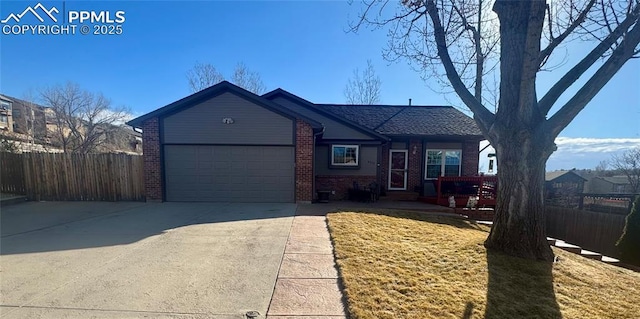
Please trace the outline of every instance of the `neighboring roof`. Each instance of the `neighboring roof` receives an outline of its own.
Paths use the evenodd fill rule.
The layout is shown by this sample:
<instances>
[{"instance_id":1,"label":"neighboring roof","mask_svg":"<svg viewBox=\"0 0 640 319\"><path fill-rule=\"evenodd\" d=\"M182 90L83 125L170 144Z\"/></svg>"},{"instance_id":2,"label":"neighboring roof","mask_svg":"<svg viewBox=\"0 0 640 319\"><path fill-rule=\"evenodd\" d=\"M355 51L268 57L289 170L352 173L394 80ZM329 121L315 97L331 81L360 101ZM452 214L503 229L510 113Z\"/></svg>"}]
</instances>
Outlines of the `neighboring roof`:
<instances>
[{"instance_id":1,"label":"neighboring roof","mask_svg":"<svg viewBox=\"0 0 640 319\"><path fill-rule=\"evenodd\" d=\"M12 102L14 109L20 106L28 107L29 106L41 109L47 109L47 107L38 104L33 102L31 102L17 98L3 94L0 94L0 97L5 100Z\"/></svg>"},{"instance_id":2,"label":"neighboring roof","mask_svg":"<svg viewBox=\"0 0 640 319\"><path fill-rule=\"evenodd\" d=\"M545 175L545 181L549 182L567 174L571 174L585 181L587 180L581 176L573 171L553 171L551 172L546 172Z\"/></svg>"},{"instance_id":3,"label":"neighboring roof","mask_svg":"<svg viewBox=\"0 0 640 319\"><path fill-rule=\"evenodd\" d=\"M281 96L291 101L316 113L329 118L346 126L353 128L366 134L387 141L389 138L368 127L364 126L357 122L346 119L331 112L318 107L313 103L287 91L279 88L264 94L261 97L271 100L279 96Z\"/></svg>"},{"instance_id":4,"label":"neighboring roof","mask_svg":"<svg viewBox=\"0 0 640 319\"><path fill-rule=\"evenodd\" d=\"M612 184L619 184L624 185L629 184L629 179L625 176L614 176L610 177L596 177L598 178L608 182Z\"/></svg>"},{"instance_id":5,"label":"neighboring roof","mask_svg":"<svg viewBox=\"0 0 640 319\"><path fill-rule=\"evenodd\" d=\"M451 106L408 106L386 105L356 105L334 104L315 104L319 109L323 109L342 117L346 118L386 136L426 136L461 137L482 139L483 135L474 120Z\"/></svg>"},{"instance_id":6,"label":"neighboring roof","mask_svg":"<svg viewBox=\"0 0 640 319\"><path fill-rule=\"evenodd\" d=\"M156 110L131 120L125 124L140 128L143 122L148 119L176 112L188 108L219 95L228 92L235 94L247 100L264 107L272 111L291 118L301 119L310 124L315 131L320 131L323 129L322 124L312 119L266 99L226 81L223 81L215 85L169 104Z\"/></svg>"}]
</instances>

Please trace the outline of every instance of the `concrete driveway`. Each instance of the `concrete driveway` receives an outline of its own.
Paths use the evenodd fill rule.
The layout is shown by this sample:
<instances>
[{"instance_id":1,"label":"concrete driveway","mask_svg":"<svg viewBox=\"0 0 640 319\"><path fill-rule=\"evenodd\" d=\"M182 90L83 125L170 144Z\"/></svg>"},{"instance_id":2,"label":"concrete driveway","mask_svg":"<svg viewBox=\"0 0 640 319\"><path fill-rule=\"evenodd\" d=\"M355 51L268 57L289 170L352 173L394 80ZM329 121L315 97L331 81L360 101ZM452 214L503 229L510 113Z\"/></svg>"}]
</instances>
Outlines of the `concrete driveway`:
<instances>
[{"instance_id":1,"label":"concrete driveway","mask_svg":"<svg viewBox=\"0 0 640 319\"><path fill-rule=\"evenodd\" d=\"M295 204L158 203L53 202L32 202L1 208L0 271L0 318L243 318L247 311L258 311L263 319L268 308L296 208Z\"/></svg>"}]
</instances>

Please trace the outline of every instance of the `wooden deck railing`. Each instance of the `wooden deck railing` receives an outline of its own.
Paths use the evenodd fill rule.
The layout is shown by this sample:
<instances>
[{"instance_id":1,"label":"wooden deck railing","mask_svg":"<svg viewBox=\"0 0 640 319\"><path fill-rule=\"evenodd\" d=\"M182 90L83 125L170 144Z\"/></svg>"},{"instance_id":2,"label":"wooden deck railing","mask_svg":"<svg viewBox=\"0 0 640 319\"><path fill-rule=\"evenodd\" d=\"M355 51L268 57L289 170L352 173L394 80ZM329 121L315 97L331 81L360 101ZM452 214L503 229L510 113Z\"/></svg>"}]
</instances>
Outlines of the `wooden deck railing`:
<instances>
[{"instance_id":1,"label":"wooden deck railing","mask_svg":"<svg viewBox=\"0 0 640 319\"><path fill-rule=\"evenodd\" d=\"M453 196L456 202L456 207L466 207L470 196L475 196L478 198L477 207L495 207L496 201L497 184L498 182L497 176L462 176L458 177L439 177L437 181L437 205L449 206L449 197Z\"/></svg>"}]
</instances>

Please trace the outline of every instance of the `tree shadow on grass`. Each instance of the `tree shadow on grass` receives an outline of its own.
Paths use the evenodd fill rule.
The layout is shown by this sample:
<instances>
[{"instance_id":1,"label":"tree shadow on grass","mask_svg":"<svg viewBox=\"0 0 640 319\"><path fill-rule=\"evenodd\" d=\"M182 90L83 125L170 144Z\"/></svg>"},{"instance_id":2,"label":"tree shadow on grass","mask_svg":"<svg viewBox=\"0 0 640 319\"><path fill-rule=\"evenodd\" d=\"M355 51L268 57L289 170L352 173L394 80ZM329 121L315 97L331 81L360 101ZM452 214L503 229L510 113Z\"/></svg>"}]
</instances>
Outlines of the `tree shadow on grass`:
<instances>
[{"instance_id":1,"label":"tree shadow on grass","mask_svg":"<svg viewBox=\"0 0 640 319\"><path fill-rule=\"evenodd\" d=\"M549 262L527 260L509 256L498 252L487 250L488 279L487 300L485 315L485 319L500 318L563 318L555 296L552 271L553 263Z\"/></svg>"}]
</instances>

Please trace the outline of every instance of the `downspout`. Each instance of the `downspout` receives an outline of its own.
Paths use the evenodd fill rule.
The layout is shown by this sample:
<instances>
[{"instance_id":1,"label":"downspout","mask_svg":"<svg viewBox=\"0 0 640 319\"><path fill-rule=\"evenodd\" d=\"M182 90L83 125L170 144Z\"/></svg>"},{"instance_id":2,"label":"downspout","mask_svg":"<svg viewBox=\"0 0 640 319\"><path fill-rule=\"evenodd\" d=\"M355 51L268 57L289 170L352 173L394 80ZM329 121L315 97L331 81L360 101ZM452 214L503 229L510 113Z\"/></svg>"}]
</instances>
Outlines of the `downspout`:
<instances>
[{"instance_id":1,"label":"downspout","mask_svg":"<svg viewBox=\"0 0 640 319\"><path fill-rule=\"evenodd\" d=\"M315 159L316 153L316 142L317 136L318 136L324 133L325 129L324 125L321 131L316 133L314 133L313 139L312 160L312 204L316 194L316 163Z\"/></svg>"}]
</instances>

